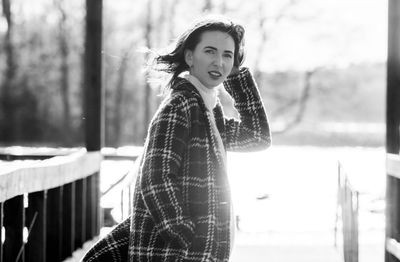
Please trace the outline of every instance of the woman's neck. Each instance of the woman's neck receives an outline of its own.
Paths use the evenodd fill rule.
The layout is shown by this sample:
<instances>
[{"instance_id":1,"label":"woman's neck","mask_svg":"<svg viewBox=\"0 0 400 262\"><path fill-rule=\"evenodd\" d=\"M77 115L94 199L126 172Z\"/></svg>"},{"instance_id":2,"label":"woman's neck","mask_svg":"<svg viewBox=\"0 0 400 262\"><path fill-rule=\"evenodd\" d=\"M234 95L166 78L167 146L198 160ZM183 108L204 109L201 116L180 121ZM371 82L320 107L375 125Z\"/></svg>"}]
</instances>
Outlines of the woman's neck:
<instances>
[{"instance_id":1,"label":"woman's neck","mask_svg":"<svg viewBox=\"0 0 400 262\"><path fill-rule=\"evenodd\" d=\"M199 92L202 97L205 104L208 110L212 112L213 108L215 108L217 101L218 87L210 88L208 88L201 83L196 77L190 74L186 74L185 76L184 74L185 79L186 79L194 85Z\"/></svg>"}]
</instances>

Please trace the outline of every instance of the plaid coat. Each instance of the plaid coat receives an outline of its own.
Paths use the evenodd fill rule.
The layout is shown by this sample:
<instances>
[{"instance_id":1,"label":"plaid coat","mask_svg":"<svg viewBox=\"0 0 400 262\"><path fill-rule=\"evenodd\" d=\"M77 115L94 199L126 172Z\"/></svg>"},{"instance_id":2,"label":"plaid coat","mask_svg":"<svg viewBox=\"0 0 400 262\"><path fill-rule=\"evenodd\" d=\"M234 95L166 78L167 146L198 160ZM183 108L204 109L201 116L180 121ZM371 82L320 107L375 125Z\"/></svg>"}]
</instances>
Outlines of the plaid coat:
<instances>
[{"instance_id":1,"label":"plaid coat","mask_svg":"<svg viewBox=\"0 0 400 262\"><path fill-rule=\"evenodd\" d=\"M207 116L205 104L195 87L185 79L179 79L173 87L170 96L163 101L151 122L144 148L144 152L138 178L135 187L133 212L130 218L119 225L111 234L101 241L88 253L86 261L125 261L126 255L131 262L141 261L145 262L152 261L203 261L228 262L230 253L230 228L231 204L230 189L225 167L217 151L217 142L213 133L210 120ZM243 151L253 151L267 148L270 144L270 131L266 113L254 80L247 68L242 68L238 75L228 77L223 86L234 99L234 105L240 116L240 120L225 118L219 102L214 110L215 121L226 150ZM130 233L126 229L130 227Z\"/></svg>"}]
</instances>

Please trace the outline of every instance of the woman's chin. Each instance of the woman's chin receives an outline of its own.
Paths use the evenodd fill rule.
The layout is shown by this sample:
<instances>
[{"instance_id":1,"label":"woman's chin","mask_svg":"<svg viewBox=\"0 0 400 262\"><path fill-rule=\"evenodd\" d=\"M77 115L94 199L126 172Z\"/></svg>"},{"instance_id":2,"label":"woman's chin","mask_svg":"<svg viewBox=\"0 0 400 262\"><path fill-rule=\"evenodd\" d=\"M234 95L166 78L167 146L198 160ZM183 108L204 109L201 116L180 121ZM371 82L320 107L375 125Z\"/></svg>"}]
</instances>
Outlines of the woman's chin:
<instances>
[{"instance_id":1,"label":"woman's chin","mask_svg":"<svg viewBox=\"0 0 400 262\"><path fill-rule=\"evenodd\" d=\"M217 80L215 80L209 81L207 85L206 86L206 87L211 89L215 88L220 85L223 81L223 79L221 78Z\"/></svg>"}]
</instances>

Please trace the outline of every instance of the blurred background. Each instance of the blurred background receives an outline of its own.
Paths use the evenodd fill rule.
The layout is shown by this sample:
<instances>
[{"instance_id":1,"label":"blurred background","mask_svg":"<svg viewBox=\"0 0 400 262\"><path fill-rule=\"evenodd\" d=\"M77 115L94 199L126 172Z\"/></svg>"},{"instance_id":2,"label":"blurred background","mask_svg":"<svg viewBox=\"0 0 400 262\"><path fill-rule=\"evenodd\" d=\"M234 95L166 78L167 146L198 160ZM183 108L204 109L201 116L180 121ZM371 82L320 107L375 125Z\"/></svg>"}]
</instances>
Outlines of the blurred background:
<instances>
[{"instance_id":1,"label":"blurred background","mask_svg":"<svg viewBox=\"0 0 400 262\"><path fill-rule=\"evenodd\" d=\"M103 62L105 95L105 145L115 147L128 144L142 145L146 127L160 100L160 85L147 83L145 70L146 48L162 49L169 45L195 18L207 13L222 13L243 23L246 27L247 65L254 73L267 108L274 134L274 144L310 144L332 146L383 146L385 65L387 51L387 1L336 0L268 1L254 0L245 4L237 0L210 0L204 1L160 0L136 1L120 0L116 2L104 0ZM0 24L1 43L0 85L1 89L0 138L2 144L73 146L82 144L82 60L84 45L84 22L85 10L83 1L71 0L44 0L38 1L12 0L7 9L3 9ZM222 98L225 105L229 105L229 100Z\"/></svg>"},{"instance_id":2,"label":"blurred background","mask_svg":"<svg viewBox=\"0 0 400 262\"><path fill-rule=\"evenodd\" d=\"M150 74L146 71L147 49L161 50L171 44L193 19L209 13L222 13L242 23L246 30L246 64L253 72L266 107L272 129L273 146L267 151L249 154L230 154L230 175L238 223L236 262L253 254L252 262L276 258L268 261L304 261L341 261L340 241L336 241L338 193L338 163L343 165L354 186L360 194L360 261L383 261L384 241L385 126L385 105L387 38L387 0L253 0L244 2L239 0L207 0L195 1L173 0L104 0L103 15L103 79L105 112L104 117L104 146L132 152L143 145L148 124L162 98L163 87L160 83L148 81ZM0 24L0 146L59 147L84 147L83 86L83 71L85 2L76 0L2 0ZM102 191L116 180L111 175L116 170L114 161L104 161L102 173ZM230 97L222 91L220 97L227 115L236 116ZM120 163L121 169L130 169L131 163ZM114 200L109 196L104 205Z\"/></svg>"}]
</instances>

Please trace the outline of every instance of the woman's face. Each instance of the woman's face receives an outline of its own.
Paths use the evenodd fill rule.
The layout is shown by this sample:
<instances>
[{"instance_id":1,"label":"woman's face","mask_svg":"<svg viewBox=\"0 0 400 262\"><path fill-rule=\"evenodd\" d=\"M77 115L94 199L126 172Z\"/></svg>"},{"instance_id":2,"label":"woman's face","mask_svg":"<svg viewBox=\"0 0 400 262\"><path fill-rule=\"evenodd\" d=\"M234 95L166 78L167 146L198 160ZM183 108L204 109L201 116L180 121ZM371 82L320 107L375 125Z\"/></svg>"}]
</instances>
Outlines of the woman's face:
<instances>
[{"instance_id":1,"label":"woman's face","mask_svg":"<svg viewBox=\"0 0 400 262\"><path fill-rule=\"evenodd\" d=\"M228 33L217 31L204 31L200 37L200 41L196 46L194 50L186 50L185 55L185 60L190 68L190 73L197 78L205 86L211 89L217 86L223 82L231 72L234 62L234 52L235 47L233 38Z\"/></svg>"}]
</instances>

